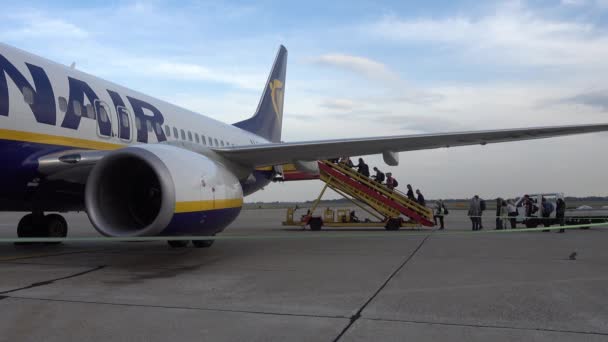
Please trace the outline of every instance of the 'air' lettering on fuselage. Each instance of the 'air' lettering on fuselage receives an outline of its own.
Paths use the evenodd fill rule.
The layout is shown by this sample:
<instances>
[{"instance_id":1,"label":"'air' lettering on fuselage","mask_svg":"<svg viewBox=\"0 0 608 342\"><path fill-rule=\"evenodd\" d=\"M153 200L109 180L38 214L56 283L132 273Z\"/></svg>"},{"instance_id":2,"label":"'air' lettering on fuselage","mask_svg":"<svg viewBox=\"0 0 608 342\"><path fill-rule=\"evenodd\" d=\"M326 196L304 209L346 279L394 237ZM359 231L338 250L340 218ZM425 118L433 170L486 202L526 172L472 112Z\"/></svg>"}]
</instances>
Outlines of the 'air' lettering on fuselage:
<instances>
[{"instance_id":1,"label":"'air' lettering on fuselage","mask_svg":"<svg viewBox=\"0 0 608 342\"><path fill-rule=\"evenodd\" d=\"M61 127L77 130L80 124L82 118L97 120L99 130L99 134L108 137L112 135L112 130L111 123L106 117L103 121L101 115L96 115L98 108L99 98L90 86L85 82L68 76L69 86L69 93L68 107ZM83 108L85 95L90 104L92 104L94 113L90 113ZM77 115L74 108L75 104L82 107L78 109L81 115Z\"/></svg>"}]
</instances>

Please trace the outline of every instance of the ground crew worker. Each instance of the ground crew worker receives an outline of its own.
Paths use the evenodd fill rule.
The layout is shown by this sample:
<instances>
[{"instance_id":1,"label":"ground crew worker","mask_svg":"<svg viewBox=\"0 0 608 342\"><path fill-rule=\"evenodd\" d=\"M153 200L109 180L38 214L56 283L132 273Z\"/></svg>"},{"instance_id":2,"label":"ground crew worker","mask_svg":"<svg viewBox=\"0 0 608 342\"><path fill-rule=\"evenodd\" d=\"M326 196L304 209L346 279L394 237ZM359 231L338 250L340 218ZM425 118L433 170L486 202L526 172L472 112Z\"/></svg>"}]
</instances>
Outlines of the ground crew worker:
<instances>
[{"instance_id":1,"label":"ground crew worker","mask_svg":"<svg viewBox=\"0 0 608 342\"><path fill-rule=\"evenodd\" d=\"M444 228L444 215L447 215L448 212L443 201L444 200L439 199L435 204L434 222L436 226L438 218L440 223L440 228L438 229L443 230Z\"/></svg>"},{"instance_id":2,"label":"ground crew worker","mask_svg":"<svg viewBox=\"0 0 608 342\"><path fill-rule=\"evenodd\" d=\"M377 173L372 177L376 182L380 183L384 182L385 178L385 174L382 172L376 167L373 168L373 170Z\"/></svg>"},{"instance_id":3,"label":"ground crew worker","mask_svg":"<svg viewBox=\"0 0 608 342\"><path fill-rule=\"evenodd\" d=\"M565 217L566 205L565 201L561 198L558 198L558 199L556 203L556 217L559 224L563 227L565 224ZM565 233L565 228L561 228L558 233Z\"/></svg>"}]
</instances>

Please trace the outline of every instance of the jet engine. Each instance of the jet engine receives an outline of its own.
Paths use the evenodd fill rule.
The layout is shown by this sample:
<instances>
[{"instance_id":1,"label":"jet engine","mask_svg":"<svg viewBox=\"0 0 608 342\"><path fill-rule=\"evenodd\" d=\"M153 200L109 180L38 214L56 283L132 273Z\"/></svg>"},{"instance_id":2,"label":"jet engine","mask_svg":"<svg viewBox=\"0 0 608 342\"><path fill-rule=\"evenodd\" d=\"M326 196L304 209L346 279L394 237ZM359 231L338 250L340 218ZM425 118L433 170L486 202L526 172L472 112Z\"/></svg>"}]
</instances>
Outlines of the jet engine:
<instances>
[{"instance_id":1,"label":"jet engine","mask_svg":"<svg viewBox=\"0 0 608 342\"><path fill-rule=\"evenodd\" d=\"M157 144L155 145L136 145L111 152L97 163L88 176L85 192L85 206L91 222L100 233L106 236L126 237L164 235L211 235L221 230L236 218L242 206L243 192L238 179L223 165L205 156L174 146Z\"/></svg>"}]
</instances>

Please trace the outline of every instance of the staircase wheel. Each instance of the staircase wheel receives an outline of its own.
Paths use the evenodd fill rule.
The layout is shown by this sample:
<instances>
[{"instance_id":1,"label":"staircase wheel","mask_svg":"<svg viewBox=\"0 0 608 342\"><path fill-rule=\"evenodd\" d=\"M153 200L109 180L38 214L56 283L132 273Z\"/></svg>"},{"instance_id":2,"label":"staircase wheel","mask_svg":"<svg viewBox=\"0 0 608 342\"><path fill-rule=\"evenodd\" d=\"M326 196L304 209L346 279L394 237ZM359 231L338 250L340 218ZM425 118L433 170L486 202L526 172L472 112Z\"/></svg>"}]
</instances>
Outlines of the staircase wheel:
<instances>
[{"instance_id":1,"label":"staircase wheel","mask_svg":"<svg viewBox=\"0 0 608 342\"><path fill-rule=\"evenodd\" d=\"M400 226L401 226L401 222L399 218L391 218L386 222L385 229L387 230L394 231L399 230Z\"/></svg>"},{"instance_id":2,"label":"staircase wheel","mask_svg":"<svg viewBox=\"0 0 608 342\"><path fill-rule=\"evenodd\" d=\"M311 217L308 223L310 225L310 229L313 231L320 231L323 223L321 218L319 217Z\"/></svg>"}]
</instances>

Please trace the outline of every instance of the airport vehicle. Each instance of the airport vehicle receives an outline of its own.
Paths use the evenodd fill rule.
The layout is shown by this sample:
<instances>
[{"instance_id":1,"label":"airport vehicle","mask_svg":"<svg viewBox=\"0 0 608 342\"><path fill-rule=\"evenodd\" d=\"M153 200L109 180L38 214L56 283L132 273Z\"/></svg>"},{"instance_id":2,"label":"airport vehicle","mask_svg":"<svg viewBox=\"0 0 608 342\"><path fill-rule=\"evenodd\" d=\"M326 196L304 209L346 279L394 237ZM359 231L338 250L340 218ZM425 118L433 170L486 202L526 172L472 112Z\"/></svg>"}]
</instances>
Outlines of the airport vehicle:
<instances>
[{"instance_id":1,"label":"airport vehicle","mask_svg":"<svg viewBox=\"0 0 608 342\"><path fill-rule=\"evenodd\" d=\"M299 221L295 221L293 209L288 209L287 218L282 225L289 226L309 226L311 230L321 230L322 226L333 227L354 227L358 226L371 227L384 227L388 230L397 230L402 227L408 227L412 228L424 226L433 227L433 210L408 199L406 195L395 189L390 189L385 185L377 182L359 173L342 163L327 161L319 161L320 179L326 184L310 210L310 214L303 216ZM343 209L338 210L337 218L332 209L326 209L321 217L313 214L328 187L349 200L358 207L375 217L378 221L356 222L350 218L350 212ZM402 216L408 218L407 222Z\"/></svg>"},{"instance_id":2,"label":"airport vehicle","mask_svg":"<svg viewBox=\"0 0 608 342\"><path fill-rule=\"evenodd\" d=\"M0 152L2 176L0 180L0 210L28 212L17 225L18 237L62 237L67 235L68 225L61 215L44 212L86 211L95 229L102 235L114 237L163 236L201 236L192 243L198 247L208 247L212 241L204 238L220 232L238 216L245 196L261 189L270 183L281 164L292 163L301 171L318 172L317 160L358 155L381 154L389 165L398 165L398 152L416 150L534 139L608 130L608 124L544 127L328 140L286 143L281 141L287 49L280 47L257 109L251 118L232 124L226 124L4 44L0 44ZM186 246L187 241L170 241L174 247Z\"/></svg>"},{"instance_id":3,"label":"airport vehicle","mask_svg":"<svg viewBox=\"0 0 608 342\"><path fill-rule=\"evenodd\" d=\"M556 219L556 211L555 211L557 199L561 198L564 199L564 193L542 193L538 194L527 194L533 206L533 212L527 217L524 205L525 199L525 195L520 197L515 201L515 205L518 210L517 223L522 224L529 228L535 228L541 225L548 226L557 225L561 223ZM608 210L579 209L573 210L566 210L564 221L565 225L580 225L584 224L608 222ZM542 213L541 204L543 199L551 204L554 209L547 217L542 217Z\"/></svg>"}]
</instances>

